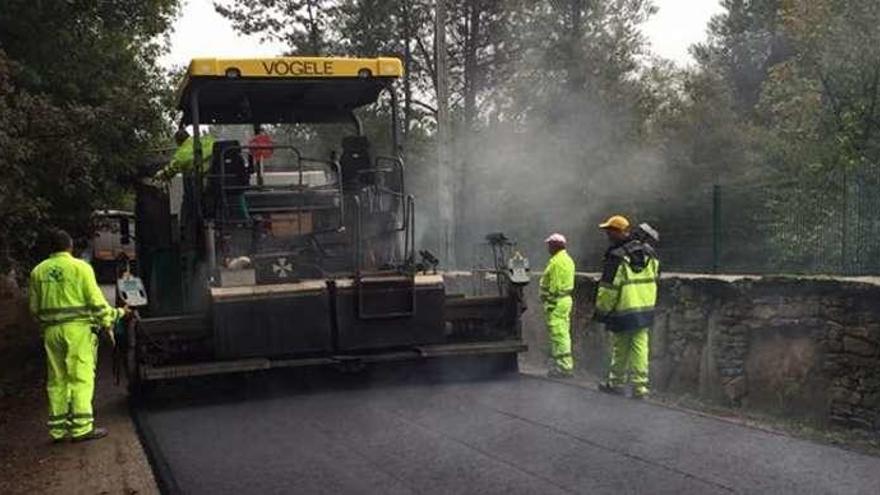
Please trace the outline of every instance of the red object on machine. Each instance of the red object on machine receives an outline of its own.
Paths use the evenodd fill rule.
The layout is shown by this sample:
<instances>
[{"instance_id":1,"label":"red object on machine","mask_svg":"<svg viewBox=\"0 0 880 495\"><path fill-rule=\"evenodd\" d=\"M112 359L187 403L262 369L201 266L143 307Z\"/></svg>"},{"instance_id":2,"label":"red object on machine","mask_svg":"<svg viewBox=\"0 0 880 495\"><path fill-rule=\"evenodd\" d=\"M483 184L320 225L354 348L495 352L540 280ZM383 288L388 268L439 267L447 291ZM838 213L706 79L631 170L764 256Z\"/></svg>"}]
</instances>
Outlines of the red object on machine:
<instances>
[{"instance_id":1,"label":"red object on machine","mask_svg":"<svg viewBox=\"0 0 880 495\"><path fill-rule=\"evenodd\" d=\"M273 143L269 135L263 134L257 134L250 140L249 145L251 155L257 160L265 160L271 158L273 151L272 147Z\"/></svg>"}]
</instances>

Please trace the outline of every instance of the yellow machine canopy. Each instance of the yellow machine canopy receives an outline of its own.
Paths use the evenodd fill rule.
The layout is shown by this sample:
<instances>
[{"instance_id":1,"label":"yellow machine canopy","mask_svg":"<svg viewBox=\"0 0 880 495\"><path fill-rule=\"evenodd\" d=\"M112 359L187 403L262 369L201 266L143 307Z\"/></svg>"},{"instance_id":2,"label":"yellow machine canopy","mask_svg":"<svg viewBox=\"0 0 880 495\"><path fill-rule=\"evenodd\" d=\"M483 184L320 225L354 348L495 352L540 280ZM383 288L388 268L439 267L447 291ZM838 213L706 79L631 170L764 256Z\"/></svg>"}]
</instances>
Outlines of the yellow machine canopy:
<instances>
[{"instance_id":1,"label":"yellow machine canopy","mask_svg":"<svg viewBox=\"0 0 880 495\"><path fill-rule=\"evenodd\" d=\"M353 109L375 102L382 91L403 74L402 63L396 58L283 57L251 59L193 59L178 92L178 108L183 111L185 123L216 124L342 122L350 119Z\"/></svg>"}]
</instances>

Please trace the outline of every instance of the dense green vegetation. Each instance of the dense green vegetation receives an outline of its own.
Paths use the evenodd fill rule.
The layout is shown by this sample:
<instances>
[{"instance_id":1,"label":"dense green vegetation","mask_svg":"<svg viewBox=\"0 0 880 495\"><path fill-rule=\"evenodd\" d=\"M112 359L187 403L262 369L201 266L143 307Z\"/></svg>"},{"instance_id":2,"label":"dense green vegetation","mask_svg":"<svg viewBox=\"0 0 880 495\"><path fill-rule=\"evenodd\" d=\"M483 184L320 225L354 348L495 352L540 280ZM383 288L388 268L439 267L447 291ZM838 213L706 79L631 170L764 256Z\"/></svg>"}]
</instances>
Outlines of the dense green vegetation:
<instances>
[{"instance_id":1,"label":"dense green vegetation","mask_svg":"<svg viewBox=\"0 0 880 495\"><path fill-rule=\"evenodd\" d=\"M682 207L699 217L712 217L707 205L676 201L696 190L710 192L712 184L763 184L756 200L769 214L762 235L778 246L801 242L813 246L821 231L846 220L850 206L828 207L829 197L839 197L847 178L872 173L880 157L878 87L880 83L880 6L874 0L723 0L725 12L712 20L704 42L691 48L698 64L684 69L650 54L640 26L656 11L650 0L448 0L448 45L452 157L459 263L465 264L485 231L509 231L534 252L547 231L566 231L586 258L602 240L591 226L609 211L624 211L659 219L683 216ZM135 2L46 0L41 2L8 0L0 14L0 257L28 263L41 228L54 223L82 233L83 219L93 207L114 204L127 191L125 178L137 160L169 134L168 83L156 61L178 6L175 0ZM437 66L434 45L434 0L217 0L214 5L240 32L285 43L290 54L392 55L404 58L408 74L400 88L411 182L421 195L420 235L428 246L436 245L436 157ZM805 218L796 238L774 234L785 226L771 219L796 210ZM698 230L680 234L681 244L710 233ZM787 250L788 258L806 259L807 254Z\"/></svg>"},{"instance_id":2,"label":"dense green vegetation","mask_svg":"<svg viewBox=\"0 0 880 495\"><path fill-rule=\"evenodd\" d=\"M94 208L111 206L123 200L128 173L168 131L167 105L162 104L167 85L156 61L162 47L162 34L168 30L178 7L175 0L153 0L136 2L44 0L40 1L6 0L0 10L0 263L7 266L11 260L28 265L40 254L36 248L42 232L51 225L61 226L80 236L86 234L88 216Z\"/></svg>"}]
</instances>

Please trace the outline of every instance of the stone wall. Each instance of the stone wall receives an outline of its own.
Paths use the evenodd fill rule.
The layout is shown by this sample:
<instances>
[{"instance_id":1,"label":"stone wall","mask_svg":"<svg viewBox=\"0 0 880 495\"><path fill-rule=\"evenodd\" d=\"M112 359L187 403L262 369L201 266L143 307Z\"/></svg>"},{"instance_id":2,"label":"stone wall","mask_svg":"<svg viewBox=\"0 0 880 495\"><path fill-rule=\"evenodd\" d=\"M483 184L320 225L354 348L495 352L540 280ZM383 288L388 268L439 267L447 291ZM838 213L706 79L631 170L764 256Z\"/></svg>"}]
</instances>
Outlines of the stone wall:
<instances>
[{"instance_id":1,"label":"stone wall","mask_svg":"<svg viewBox=\"0 0 880 495\"><path fill-rule=\"evenodd\" d=\"M691 277L668 276L661 281L657 319L651 339L651 376L653 389L678 394L689 394L727 405L880 431L880 287L872 284L840 280L785 278L750 279L725 277ZM608 337L598 324L589 322L596 288L595 276L578 275L572 329L577 366L600 376L606 367ZM524 335L531 348L524 361L531 366L544 366L547 355L547 341L535 282L527 291L530 308L525 316Z\"/></svg>"}]
</instances>

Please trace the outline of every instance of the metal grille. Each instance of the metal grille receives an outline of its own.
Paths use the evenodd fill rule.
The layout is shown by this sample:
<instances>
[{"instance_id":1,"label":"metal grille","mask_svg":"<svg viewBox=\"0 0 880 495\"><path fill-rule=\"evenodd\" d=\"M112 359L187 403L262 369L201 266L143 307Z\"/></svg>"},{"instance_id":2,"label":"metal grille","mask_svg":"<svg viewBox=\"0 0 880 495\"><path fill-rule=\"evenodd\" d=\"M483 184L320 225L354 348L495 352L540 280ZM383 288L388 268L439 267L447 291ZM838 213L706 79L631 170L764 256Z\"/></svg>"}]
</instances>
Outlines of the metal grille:
<instances>
[{"instance_id":1,"label":"metal grille","mask_svg":"<svg viewBox=\"0 0 880 495\"><path fill-rule=\"evenodd\" d=\"M628 211L634 221L647 221L661 231L660 253L665 271L705 272L710 273L871 275L880 274L880 171L876 167L857 171L840 171L826 175L773 182L710 185L680 194L637 198L628 205ZM603 256L596 247L583 258L595 269Z\"/></svg>"}]
</instances>

